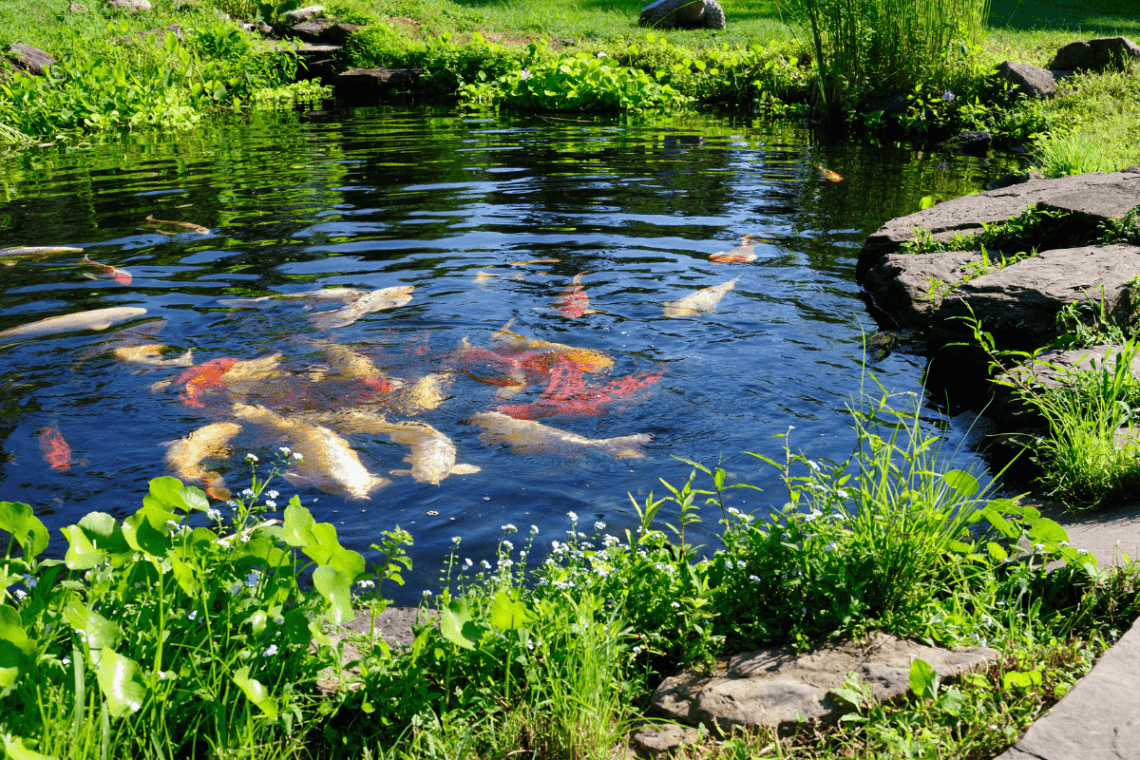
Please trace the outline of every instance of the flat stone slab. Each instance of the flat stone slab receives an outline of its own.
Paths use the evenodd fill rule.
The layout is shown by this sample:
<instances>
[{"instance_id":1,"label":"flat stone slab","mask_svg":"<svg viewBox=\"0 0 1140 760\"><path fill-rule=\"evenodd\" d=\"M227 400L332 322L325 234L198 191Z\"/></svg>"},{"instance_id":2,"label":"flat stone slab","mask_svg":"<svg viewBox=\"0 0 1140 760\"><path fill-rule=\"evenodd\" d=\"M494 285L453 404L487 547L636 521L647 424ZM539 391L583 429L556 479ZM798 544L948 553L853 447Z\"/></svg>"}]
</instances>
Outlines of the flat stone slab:
<instances>
[{"instance_id":1,"label":"flat stone slab","mask_svg":"<svg viewBox=\"0 0 1140 760\"><path fill-rule=\"evenodd\" d=\"M711 673L687 672L665 679L653 694L652 712L678 723L727 729L733 726L774 728L785 732L794 731L805 721L832 723L851 708L829 696L830 689L841 687L850 671L872 686L875 699L886 702L908 693L911 662L919 658L930 664L944 680L978 670L999 659L1001 653L989 648L938 649L878 632L867 642L827 646L798 656L790 647L763 649L734 656Z\"/></svg>"},{"instance_id":2,"label":"flat stone slab","mask_svg":"<svg viewBox=\"0 0 1140 760\"><path fill-rule=\"evenodd\" d=\"M359 68L345 71L338 75L333 82L337 98L349 102L375 102L393 90L413 87L418 81L422 70L417 68L394 69L382 68Z\"/></svg>"},{"instance_id":3,"label":"flat stone slab","mask_svg":"<svg viewBox=\"0 0 1140 760\"><path fill-rule=\"evenodd\" d=\"M982 222L989 224L1003 222L1019 215L1030 205L1073 213L1087 230L1088 240L1097 239L1099 226L1107 220L1123 217L1128 211L1140 204L1140 167L1131 167L1120 172L1084 174L1061 178L1036 181L988 191L943 202L921 211L889 221L866 240L857 265L857 275L861 281L866 272L884 255L895 252L905 243L914 239L916 228L927 229L936 240L948 240L957 235L975 234L982 231Z\"/></svg>"},{"instance_id":4,"label":"flat stone slab","mask_svg":"<svg viewBox=\"0 0 1140 760\"><path fill-rule=\"evenodd\" d=\"M1110 69L1122 70L1132 60L1140 59L1140 47L1126 36L1098 38L1086 41L1070 43L1059 50L1050 65L1054 68L1100 72Z\"/></svg>"},{"instance_id":5,"label":"flat stone slab","mask_svg":"<svg viewBox=\"0 0 1140 760\"><path fill-rule=\"evenodd\" d=\"M945 252L926 254L888 254L877 262L867 273L864 280L865 289L879 309L894 322L893 327L904 329L925 327L931 323L936 307L941 303L946 292L965 280L969 271L967 265L973 262L982 263L981 251L967 252Z\"/></svg>"},{"instance_id":6,"label":"flat stone slab","mask_svg":"<svg viewBox=\"0 0 1140 760\"><path fill-rule=\"evenodd\" d=\"M10 52L14 58L15 65L24 71L34 76L46 76L46 68L57 63L57 59L40 49L25 43L13 43L10 48Z\"/></svg>"},{"instance_id":7,"label":"flat stone slab","mask_svg":"<svg viewBox=\"0 0 1140 760\"><path fill-rule=\"evenodd\" d=\"M1052 710L1033 724L1023 738L996 760L1135 760L1140 754L1140 626L1134 623L1127 633L1101 657L1090 673L1078 682Z\"/></svg>"},{"instance_id":8,"label":"flat stone slab","mask_svg":"<svg viewBox=\"0 0 1140 760\"><path fill-rule=\"evenodd\" d=\"M1072 75L1072 70L1050 69L1009 61L1005 61L996 68L998 76L1012 84L1015 92L1023 93L1029 97L1036 98L1050 97L1058 94L1060 82Z\"/></svg>"},{"instance_id":9,"label":"flat stone slab","mask_svg":"<svg viewBox=\"0 0 1140 760\"><path fill-rule=\"evenodd\" d=\"M694 744L698 742L700 735L698 730L673 723L640 726L630 736L630 744L639 756L653 759L667 757L681 746Z\"/></svg>"},{"instance_id":10,"label":"flat stone slab","mask_svg":"<svg viewBox=\"0 0 1140 760\"><path fill-rule=\"evenodd\" d=\"M935 348L971 336L969 328L958 318L968 316L970 306L984 329L993 334L998 349L1035 350L1047 344L1059 334L1055 319L1057 312L1071 303L1101 298L1102 292L1106 307L1121 324L1131 322L1133 299L1124 297L1127 281L1140 273L1140 247L1123 244L1049 250L969 281L947 294L935 313L930 341Z\"/></svg>"},{"instance_id":11,"label":"flat stone slab","mask_svg":"<svg viewBox=\"0 0 1140 760\"><path fill-rule=\"evenodd\" d=\"M1140 500L1094 512L1071 512L1058 502L1039 496L1027 496L1020 499L1020 503L1037 508L1044 517L1054 520L1065 529L1071 546L1089 551L1095 557L1100 567L1120 566L1124 564L1123 554L1127 553L1131 559L1140 560Z\"/></svg>"}]
</instances>

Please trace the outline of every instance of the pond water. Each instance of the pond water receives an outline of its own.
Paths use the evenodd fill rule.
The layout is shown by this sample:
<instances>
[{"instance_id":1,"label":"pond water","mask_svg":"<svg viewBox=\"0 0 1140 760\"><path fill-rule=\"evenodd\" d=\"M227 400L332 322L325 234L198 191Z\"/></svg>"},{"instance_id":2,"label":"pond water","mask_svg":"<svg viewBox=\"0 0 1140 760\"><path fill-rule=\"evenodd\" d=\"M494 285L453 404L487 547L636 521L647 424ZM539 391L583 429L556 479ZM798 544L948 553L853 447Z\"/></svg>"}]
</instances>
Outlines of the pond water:
<instances>
[{"instance_id":1,"label":"pond water","mask_svg":"<svg viewBox=\"0 0 1140 760\"><path fill-rule=\"evenodd\" d=\"M462 536L461 557L492 558L503 525L537 526L542 547L563 537L573 510L587 529L600 520L614 533L637 524L631 500L685 481L690 469L674 455L716 465L765 490L732 492L736 507L762 510L784 503L776 475L744 451L780 456L782 434L811 457L845 458L854 443L845 406L859 391L863 376L863 336L876 330L853 276L863 238L887 219L914 211L925 194L952 197L981 189L1009 165L863 140L819 144L803 123L720 114L646 119L614 117L465 116L443 111L369 108L326 112L261 113L171 137L135 137L78 148L50 147L0 159L0 246L75 246L84 252L3 260L0 331L55 315L114 307L142 307L146 314L97 330L0 341L0 499L30 503L53 531L96 509L123 517L138 507L148 479L170 472L165 445L206 425L232 421L229 458L216 453L203 464L236 491L248 483L247 451L267 461L292 440L282 421L306 414L335 428L353 408L388 420L418 419L454 443L457 463L471 466L434 484L405 474L410 440L377 427L340 425L367 474L392 481L359 500L334 483L275 481L281 505L296 492L319 519L334 522L344 545L372 556L369 546L397 523L414 534L416 569L397 601L411 602L434 583L453 536ZM511 445L485 426L503 424L499 411L583 437L554 447ZM347 298L262 298L340 288L368 291L413 285L408 302L372 312ZM869 367L891 389L917 390L923 361L897 352ZM666 315L665 303L731 281L714 310ZM931 407L925 414L957 447L965 432ZM167 346L144 363L125 360L126 349L153 344ZM222 370L277 354L240 377ZM600 446L582 442L634 435L641 439ZM147 222L148 217L202 226L206 231ZM417 407L409 388L437 390ZM704 513L707 543L719 513ZM734 261L715 263L709 256L735 250ZM958 465L982 464L966 452ZM820 165L844 178L827 180Z\"/></svg>"}]
</instances>

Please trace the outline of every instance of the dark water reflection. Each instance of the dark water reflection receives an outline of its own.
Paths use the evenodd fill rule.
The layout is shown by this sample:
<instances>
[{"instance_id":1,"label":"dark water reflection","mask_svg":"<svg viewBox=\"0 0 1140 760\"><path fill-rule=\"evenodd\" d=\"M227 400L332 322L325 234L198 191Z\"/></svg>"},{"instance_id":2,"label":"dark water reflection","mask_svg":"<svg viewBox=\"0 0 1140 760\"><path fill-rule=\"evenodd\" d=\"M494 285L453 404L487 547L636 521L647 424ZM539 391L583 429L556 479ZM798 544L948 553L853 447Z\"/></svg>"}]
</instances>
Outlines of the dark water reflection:
<instances>
[{"instance_id":1,"label":"dark water reflection","mask_svg":"<svg viewBox=\"0 0 1140 760\"><path fill-rule=\"evenodd\" d=\"M452 476L436 486L399 478L364 502L304 489L300 495L320 519L334 521L346 545L362 551L396 523L415 534L417 571L401 598L407 602L429 585L452 536L463 536L463 556L491 557L502 524L537 525L545 547L568 528L568 510L619 530L633 524L630 500L688 475L672 454L714 464L766 490L737 498L743 509L783 503L776 479L742 451L779 454L779 435L793 425L792 444L813 456L843 458L852 446L844 405L860 390L863 333L875 330L853 278L856 254L866 234L891 217L916 210L923 195L951 197L980 189L1008 167L864 140L817 146L803 126L734 116L697 116L646 120L524 117L472 118L428 111L362 109L337 113L255 115L208 131L66 151L53 148L0 161L0 245L76 245L99 262L128 270L134 281L124 287L68 255L0 267L0 330L61 313L131 304L149 309L145 319L108 330L50 337L0 348L0 498L30 502L54 529L96 509L124 516L137 506L147 480L164 472L162 443L231 414L223 393L199 410L180 402L176 391L152 392L151 383L177 377L180 367L140 371L107 353L115 345L157 342L194 354L197 363L223 357L251 359L281 350L287 369L301 372L323 361L315 338L354 345L398 376L414 378L447 368L463 338L485 347L504 322L525 336L605 352L615 360L610 377L664 370L650 394L620 414L543 421L591 438L651 433L644 459L529 457L482 444L467 417L500 404L495 387L458 376L448 401L422 419L455 440L460 460L482 467L481 474ZM294 293L330 286L373 288L415 285L412 303L331 331L314 328L299 302L280 302L266 308L228 309L218 299ZM738 277L716 312L689 319L662 319L662 302ZM406 449L379 435L351 437L367 468L382 475L401 466ZM248 428L235 441L235 457L220 465L231 484L241 483L244 451L270 457L279 443ZM894 354L872 368L888 387L911 391L919 384L920 362ZM73 450L74 463L66 472L49 468L38 441L42 429L55 424ZM568 320L553 304L579 272L596 314ZM761 236L753 263L716 265L707 257L733 248L745 234ZM207 225L212 233L165 235L142 226L147 215ZM817 163L843 174L841 184L822 180ZM550 258L559 262L512 267L509 262ZM951 422L947 442L956 446L963 432ZM499 275L476 282L479 271Z\"/></svg>"}]
</instances>

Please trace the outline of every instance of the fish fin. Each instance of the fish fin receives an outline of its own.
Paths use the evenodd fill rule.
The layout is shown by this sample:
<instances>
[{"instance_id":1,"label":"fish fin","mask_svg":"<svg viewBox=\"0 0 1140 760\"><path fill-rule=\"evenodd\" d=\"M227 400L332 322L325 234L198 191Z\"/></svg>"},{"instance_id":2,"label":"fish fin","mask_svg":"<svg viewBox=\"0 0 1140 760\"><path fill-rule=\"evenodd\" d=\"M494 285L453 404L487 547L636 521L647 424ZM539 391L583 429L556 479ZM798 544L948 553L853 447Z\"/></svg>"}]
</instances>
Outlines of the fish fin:
<instances>
[{"instance_id":1,"label":"fish fin","mask_svg":"<svg viewBox=\"0 0 1140 760\"><path fill-rule=\"evenodd\" d=\"M457 464L451 468L451 474L459 475L472 474L480 472L482 468L481 467L469 464Z\"/></svg>"}]
</instances>

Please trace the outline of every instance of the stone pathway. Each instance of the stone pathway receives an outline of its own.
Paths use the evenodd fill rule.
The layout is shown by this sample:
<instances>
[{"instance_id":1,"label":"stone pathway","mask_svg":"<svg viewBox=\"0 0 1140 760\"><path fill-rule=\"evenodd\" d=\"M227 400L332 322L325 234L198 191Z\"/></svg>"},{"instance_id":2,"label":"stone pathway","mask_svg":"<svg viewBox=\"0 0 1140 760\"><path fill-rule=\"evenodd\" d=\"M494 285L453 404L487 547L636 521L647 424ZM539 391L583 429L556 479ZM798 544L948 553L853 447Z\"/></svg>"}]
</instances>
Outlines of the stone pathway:
<instances>
[{"instance_id":1,"label":"stone pathway","mask_svg":"<svg viewBox=\"0 0 1140 760\"><path fill-rule=\"evenodd\" d=\"M1015 745L996 760L1135 760L1140 757L1140 623L1135 623L1122 637L1051 711L1037 721ZM1068 514L1056 503L1038 499L1026 499L1046 516L1059 522L1069 534L1070 543L1093 553L1102 567L1122 564L1124 551L1133 559L1140 558L1140 501L1087 516Z\"/></svg>"}]
</instances>

